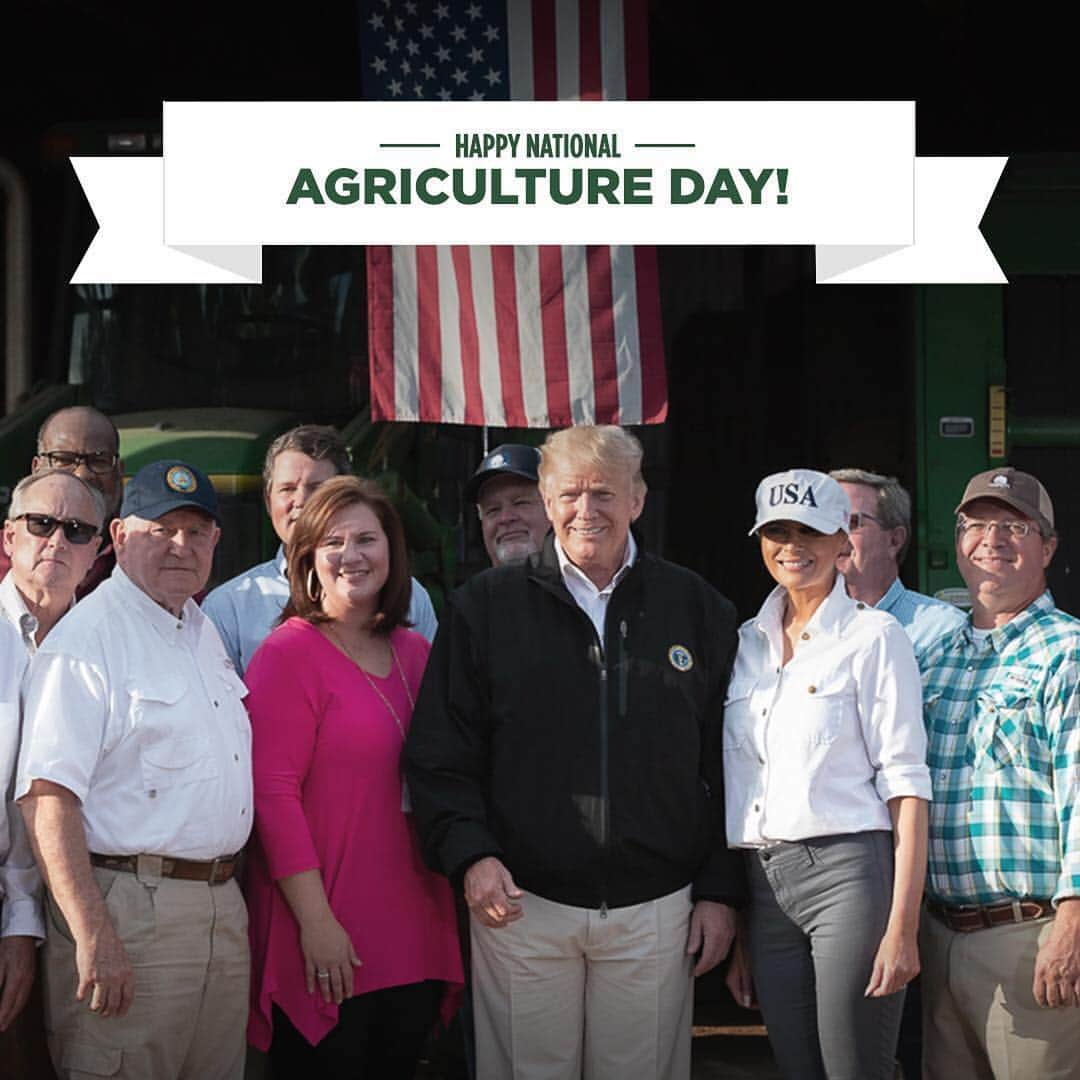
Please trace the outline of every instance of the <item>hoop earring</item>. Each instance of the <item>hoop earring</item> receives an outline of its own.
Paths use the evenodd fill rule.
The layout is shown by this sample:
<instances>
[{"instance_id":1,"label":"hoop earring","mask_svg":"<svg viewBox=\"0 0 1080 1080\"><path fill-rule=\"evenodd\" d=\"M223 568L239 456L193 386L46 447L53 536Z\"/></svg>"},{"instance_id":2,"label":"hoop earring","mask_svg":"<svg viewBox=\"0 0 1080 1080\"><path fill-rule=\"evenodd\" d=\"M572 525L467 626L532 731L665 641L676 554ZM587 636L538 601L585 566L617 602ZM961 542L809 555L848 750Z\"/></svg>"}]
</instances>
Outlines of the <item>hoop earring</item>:
<instances>
[{"instance_id":1,"label":"hoop earring","mask_svg":"<svg viewBox=\"0 0 1080 1080\"><path fill-rule=\"evenodd\" d=\"M306 590L308 598L313 604L319 604L321 597L321 587L315 574L314 567L310 567L306 579Z\"/></svg>"}]
</instances>

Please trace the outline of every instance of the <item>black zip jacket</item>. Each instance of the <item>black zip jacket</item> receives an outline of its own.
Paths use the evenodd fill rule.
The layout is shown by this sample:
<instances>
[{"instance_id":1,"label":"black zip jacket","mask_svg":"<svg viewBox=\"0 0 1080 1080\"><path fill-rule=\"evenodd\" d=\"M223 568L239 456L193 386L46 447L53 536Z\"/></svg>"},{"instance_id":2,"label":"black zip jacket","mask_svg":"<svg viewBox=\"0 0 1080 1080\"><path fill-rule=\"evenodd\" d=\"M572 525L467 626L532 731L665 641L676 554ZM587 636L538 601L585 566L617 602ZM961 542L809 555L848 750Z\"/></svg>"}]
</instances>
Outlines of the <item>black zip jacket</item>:
<instances>
[{"instance_id":1,"label":"black zip jacket","mask_svg":"<svg viewBox=\"0 0 1080 1080\"><path fill-rule=\"evenodd\" d=\"M440 623L405 747L404 766L425 857L432 868L459 882L469 865L490 854L502 859L518 886L556 902L585 907L622 907L658 898L692 882L694 897L741 905L745 889L740 855L726 848L722 770L721 711L737 638L734 607L696 574L642 552L610 596L603 641L563 585L550 533L543 551L526 565L486 570L455 591Z\"/></svg>"}]
</instances>

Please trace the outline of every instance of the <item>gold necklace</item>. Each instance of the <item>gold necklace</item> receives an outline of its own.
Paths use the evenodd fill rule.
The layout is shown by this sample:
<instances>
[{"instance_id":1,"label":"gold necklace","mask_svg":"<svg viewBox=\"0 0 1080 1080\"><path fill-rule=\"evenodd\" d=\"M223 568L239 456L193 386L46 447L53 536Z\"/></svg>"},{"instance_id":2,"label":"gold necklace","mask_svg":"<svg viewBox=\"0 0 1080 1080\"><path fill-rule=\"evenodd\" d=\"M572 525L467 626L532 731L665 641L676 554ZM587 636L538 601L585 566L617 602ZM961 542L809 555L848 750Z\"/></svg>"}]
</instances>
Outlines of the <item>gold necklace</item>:
<instances>
[{"instance_id":1,"label":"gold necklace","mask_svg":"<svg viewBox=\"0 0 1080 1080\"><path fill-rule=\"evenodd\" d=\"M403 742L406 737L404 727L393 705L376 684L369 673L360 663L348 648L344 641L333 627L328 625L328 629L341 649L359 670L367 682L369 686L380 699L397 726ZM392 657L393 665L398 673L410 707L410 715L415 706L415 702L392 642L388 642Z\"/></svg>"}]
</instances>

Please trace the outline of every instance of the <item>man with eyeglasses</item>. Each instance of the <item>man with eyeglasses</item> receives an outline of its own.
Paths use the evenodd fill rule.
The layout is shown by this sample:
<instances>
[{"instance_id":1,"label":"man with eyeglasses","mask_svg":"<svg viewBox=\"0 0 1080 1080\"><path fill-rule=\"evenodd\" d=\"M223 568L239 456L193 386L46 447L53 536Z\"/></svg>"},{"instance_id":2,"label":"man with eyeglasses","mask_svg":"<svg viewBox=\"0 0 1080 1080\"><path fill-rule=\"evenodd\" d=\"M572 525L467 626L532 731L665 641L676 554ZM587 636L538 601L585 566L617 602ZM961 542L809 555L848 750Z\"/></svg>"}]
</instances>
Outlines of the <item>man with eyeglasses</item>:
<instances>
[{"instance_id":1,"label":"man with eyeglasses","mask_svg":"<svg viewBox=\"0 0 1080 1080\"><path fill-rule=\"evenodd\" d=\"M249 836L253 812L249 722L242 701L245 691L212 624L191 598L205 588L219 534L217 497L207 475L186 462L171 460L147 464L132 478L111 529L118 564L111 577L69 613L42 643L25 678L22 743L15 789L47 890L43 959L46 1030L54 1066L61 1077L105 1076L235 1080L243 1074L249 974L246 909L235 878L236 856Z\"/></svg>"},{"instance_id":2,"label":"man with eyeglasses","mask_svg":"<svg viewBox=\"0 0 1080 1080\"><path fill-rule=\"evenodd\" d=\"M497 447L484 457L464 488L465 498L476 503L484 545L492 566L512 565L524 562L530 555L539 552L549 527L538 485L539 451L534 447L522 444L504 444Z\"/></svg>"},{"instance_id":3,"label":"man with eyeglasses","mask_svg":"<svg viewBox=\"0 0 1080 1080\"><path fill-rule=\"evenodd\" d=\"M1032 475L1005 466L979 474L970 481L957 508L956 558L973 603L966 625L933 643L920 658L934 800L931 804L926 914L921 927L924 1009L924 1074L931 1080L961 1077L1077 1077L1080 1071L1080 951L1080 814L1073 809L1080 805L1080 622L1056 608L1044 577L1057 546L1052 502L1043 485Z\"/></svg>"},{"instance_id":4,"label":"man with eyeglasses","mask_svg":"<svg viewBox=\"0 0 1080 1080\"><path fill-rule=\"evenodd\" d=\"M122 492L123 467L119 452L119 433L112 421L98 410L88 406L72 406L55 411L41 424L37 439L37 452L31 462L31 471L35 474L52 468L71 473L102 494L104 501L106 526L117 510ZM87 595L110 574L115 564L115 556L106 527L96 560L84 577L77 591L79 597ZM0 577L7 571L7 557L0 557Z\"/></svg>"}]
</instances>

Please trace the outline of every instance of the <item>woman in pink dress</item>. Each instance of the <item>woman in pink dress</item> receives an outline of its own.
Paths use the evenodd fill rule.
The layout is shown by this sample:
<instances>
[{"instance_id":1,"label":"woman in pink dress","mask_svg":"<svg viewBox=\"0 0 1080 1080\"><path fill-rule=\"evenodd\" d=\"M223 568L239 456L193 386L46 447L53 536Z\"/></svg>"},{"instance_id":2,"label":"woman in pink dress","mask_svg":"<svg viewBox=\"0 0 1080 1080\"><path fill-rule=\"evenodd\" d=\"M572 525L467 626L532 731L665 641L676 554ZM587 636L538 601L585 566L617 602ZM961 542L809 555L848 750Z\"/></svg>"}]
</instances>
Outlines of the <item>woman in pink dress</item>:
<instances>
[{"instance_id":1,"label":"woman in pink dress","mask_svg":"<svg viewBox=\"0 0 1080 1080\"><path fill-rule=\"evenodd\" d=\"M427 641L404 626L411 588L402 527L396 512L376 484L341 476L322 484L296 521L289 548L290 600L279 626L257 651L246 673L253 733L256 828L248 884L253 973L249 1042L269 1052L276 1077L411 1078L441 1005L448 1009L463 981L453 901L446 879L427 870L421 860L398 762L428 651Z\"/></svg>"}]
</instances>

